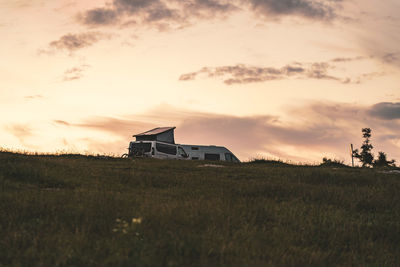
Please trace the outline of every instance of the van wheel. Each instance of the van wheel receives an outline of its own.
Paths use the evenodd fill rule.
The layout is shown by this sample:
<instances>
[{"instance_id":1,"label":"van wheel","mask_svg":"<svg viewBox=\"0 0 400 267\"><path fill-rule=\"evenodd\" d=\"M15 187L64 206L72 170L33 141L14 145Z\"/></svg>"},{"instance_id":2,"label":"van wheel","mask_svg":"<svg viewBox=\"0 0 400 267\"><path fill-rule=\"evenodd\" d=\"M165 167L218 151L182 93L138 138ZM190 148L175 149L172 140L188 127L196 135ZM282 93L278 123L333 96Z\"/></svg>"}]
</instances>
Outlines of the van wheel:
<instances>
[{"instance_id":1,"label":"van wheel","mask_svg":"<svg viewBox=\"0 0 400 267\"><path fill-rule=\"evenodd\" d=\"M128 158L128 154L124 153L126 154L122 154L121 158Z\"/></svg>"}]
</instances>

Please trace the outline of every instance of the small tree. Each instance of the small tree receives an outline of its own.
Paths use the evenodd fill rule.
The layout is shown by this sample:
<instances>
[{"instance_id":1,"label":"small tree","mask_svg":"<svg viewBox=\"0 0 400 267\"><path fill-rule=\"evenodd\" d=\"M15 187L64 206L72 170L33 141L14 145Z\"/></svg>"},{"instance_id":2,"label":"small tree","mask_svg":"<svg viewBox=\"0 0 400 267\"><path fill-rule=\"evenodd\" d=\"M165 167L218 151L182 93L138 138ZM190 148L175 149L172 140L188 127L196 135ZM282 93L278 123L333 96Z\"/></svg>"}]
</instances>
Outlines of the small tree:
<instances>
[{"instance_id":1,"label":"small tree","mask_svg":"<svg viewBox=\"0 0 400 267\"><path fill-rule=\"evenodd\" d=\"M370 128L363 128L362 130L364 141L361 147L361 152L357 149L353 151L353 156L359 160L362 164L363 167L368 166L372 166L373 164L373 160L374 158L372 153L371 152L373 146L370 144L371 130Z\"/></svg>"},{"instance_id":2,"label":"small tree","mask_svg":"<svg viewBox=\"0 0 400 267\"><path fill-rule=\"evenodd\" d=\"M395 160L388 161L386 153L382 152L379 152L378 155L378 159L374 160L373 164L374 168L377 167L394 167L395 165Z\"/></svg>"}]
</instances>

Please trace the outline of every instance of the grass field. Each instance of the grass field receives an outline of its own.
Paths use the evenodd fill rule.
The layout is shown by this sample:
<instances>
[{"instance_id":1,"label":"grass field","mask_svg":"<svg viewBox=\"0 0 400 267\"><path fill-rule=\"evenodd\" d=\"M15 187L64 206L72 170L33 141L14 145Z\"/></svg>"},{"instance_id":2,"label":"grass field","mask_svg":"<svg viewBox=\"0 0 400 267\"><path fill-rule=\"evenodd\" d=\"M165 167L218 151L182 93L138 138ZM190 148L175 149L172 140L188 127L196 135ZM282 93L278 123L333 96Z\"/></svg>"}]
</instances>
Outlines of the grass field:
<instances>
[{"instance_id":1,"label":"grass field","mask_svg":"<svg viewBox=\"0 0 400 267\"><path fill-rule=\"evenodd\" d=\"M269 266L295 266L306 265L329 266L400 266L400 175L368 169L297 166L268 162L233 164L225 164L221 167L204 166L205 162L195 161L168 161L144 159L139 160L93 157L75 155L55 156L33 156L1 152L0 160L0 265L7 266Z\"/></svg>"}]
</instances>

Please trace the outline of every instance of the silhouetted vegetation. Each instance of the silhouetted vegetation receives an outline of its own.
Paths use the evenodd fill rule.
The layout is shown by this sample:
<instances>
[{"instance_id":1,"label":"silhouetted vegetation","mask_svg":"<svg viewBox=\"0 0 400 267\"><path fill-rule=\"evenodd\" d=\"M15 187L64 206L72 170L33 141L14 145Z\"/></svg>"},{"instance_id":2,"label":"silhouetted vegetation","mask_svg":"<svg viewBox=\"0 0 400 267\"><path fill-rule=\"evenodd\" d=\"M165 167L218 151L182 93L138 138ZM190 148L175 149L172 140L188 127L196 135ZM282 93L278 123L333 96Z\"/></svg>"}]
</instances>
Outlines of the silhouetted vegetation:
<instances>
[{"instance_id":1,"label":"silhouetted vegetation","mask_svg":"<svg viewBox=\"0 0 400 267\"><path fill-rule=\"evenodd\" d=\"M294 166L294 164L287 163L282 161L283 160L274 160L262 158L255 158L251 160L247 163L254 164L272 165L275 166Z\"/></svg>"},{"instance_id":2,"label":"silhouetted vegetation","mask_svg":"<svg viewBox=\"0 0 400 267\"><path fill-rule=\"evenodd\" d=\"M392 160L388 161L387 158L386 153L382 152L379 152L378 155L378 159L374 160L373 165L375 167L381 167L379 168L386 167L395 167L395 160Z\"/></svg>"},{"instance_id":3,"label":"silhouetted vegetation","mask_svg":"<svg viewBox=\"0 0 400 267\"><path fill-rule=\"evenodd\" d=\"M345 166L344 161L343 161L335 159L331 159L324 157L322 160L322 164L321 162L320 166L331 167L342 167L340 168L346 167L350 167L346 165Z\"/></svg>"},{"instance_id":4,"label":"silhouetted vegetation","mask_svg":"<svg viewBox=\"0 0 400 267\"><path fill-rule=\"evenodd\" d=\"M138 160L80 156L32 156L0 152L0 265L7 266L268 266L330 266L396 266L400 261L400 193L400 178L399 174L359 168L332 168L276 165L270 164L235 164L219 162L223 167L207 167L202 161L183 161L142 159Z\"/></svg>"},{"instance_id":5,"label":"silhouetted vegetation","mask_svg":"<svg viewBox=\"0 0 400 267\"><path fill-rule=\"evenodd\" d=\"M374 160L374 156L371 152L373 148L372 144L370 142L371 134L372 130L369 128L363 128L362 131L364 140L362 145L361 147L361 151L360 153L358 149L353 150L353 156L359 160L362 164L362 167L395 167L395 160L392 160L388 161L387 158L386 153L382 152L378 152L378 159Z\"/></svg>"},{"instance_id":6,"label":"silhouetted vegetation","mask_svg":"<svg viewBox=\"0 0 400 267\"><path fill-rule=\"evenodd\" d=\"M353 152L353 156L358 159L362 164L363 167L370 166L372 166L373 162L373 155L370 151L374 148L370 142L371 133L371 129L369 128L363 128L362 131L364 140L362 145L361 148L361 152L359 152L356 148Z\"/></svg>"}]
</instances>

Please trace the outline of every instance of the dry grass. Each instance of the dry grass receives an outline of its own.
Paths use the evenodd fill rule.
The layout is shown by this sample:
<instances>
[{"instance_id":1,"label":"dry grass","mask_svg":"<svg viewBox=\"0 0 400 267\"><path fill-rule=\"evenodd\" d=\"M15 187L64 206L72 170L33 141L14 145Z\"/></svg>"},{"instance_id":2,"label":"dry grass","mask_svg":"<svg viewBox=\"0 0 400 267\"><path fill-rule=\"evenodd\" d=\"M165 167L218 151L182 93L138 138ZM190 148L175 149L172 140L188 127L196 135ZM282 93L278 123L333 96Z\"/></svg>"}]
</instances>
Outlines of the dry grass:
<instances>
[{"instance_id":1,"label":"dry grass","mask_svg":"<svg viewBox=\"0 0 400 267\"><path fill-rule=\"evenodd\" d=\"M397 266L400 262L400 176L367 169L317 167L267 163L226 164L220 163L225 168L197 167L208 162L188 161L136 160L74 155L53 156L0 153L0 265L9 266L230 266L297 266L302 265Z\"/></svg>"}]
</instances>

